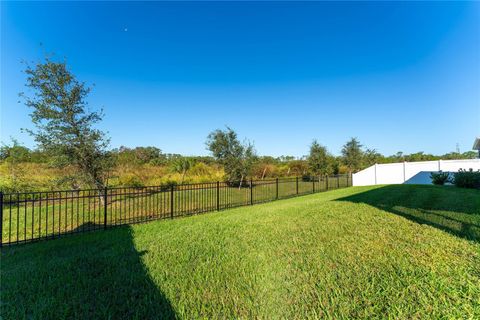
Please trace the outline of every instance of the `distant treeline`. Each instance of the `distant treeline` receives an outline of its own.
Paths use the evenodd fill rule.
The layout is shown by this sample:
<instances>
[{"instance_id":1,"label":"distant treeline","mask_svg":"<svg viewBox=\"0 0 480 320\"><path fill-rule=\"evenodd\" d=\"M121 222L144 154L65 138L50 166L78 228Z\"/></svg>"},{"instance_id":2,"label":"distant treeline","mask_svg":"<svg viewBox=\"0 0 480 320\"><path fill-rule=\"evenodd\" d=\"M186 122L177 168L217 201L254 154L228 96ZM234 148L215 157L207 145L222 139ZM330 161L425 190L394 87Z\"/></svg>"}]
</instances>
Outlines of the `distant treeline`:
<instances>
[{"instance_id":1,"label":"distant treeline","mask_svg":"<svg viewBox=\"0 0 480 320\"><path fill-rule=\"evenodd\" d=\"M108 186L137 186L203 182L221 180L226 180L225 164L221 161L212 156L184 156L179 154L163 153L158 147L149 146L136 148L121 147L108 151L112 162L112 166L106 178ZM355 172L376 163L387 163L407 161L425 161L443 159L460 159L475 158L476 154L474 151L462 153L453 152L442 155L432 155L421 152L410 154L399 153L389 156L384 156L374 150L362 148L356 139L351 139L349 149L347 143L343 150L343 154L339 156L333 156L323 147L314 141L311 146L310 154L302 157L286 156L275 157L271 156L253 156L250 165L246 168L244 179L261 179L294 176L332 174L340 174L350 172ZM30 149L15 142L0 147L0 189L6 191L69 189L87 186L75 175L75 167L58 165L58 156L50 156L48 152L37 149ZM352 148L355 152L348 152ZM353 148L351 144L354 140Z\"/></svg>"},{"instance_id":2,"label":"distant treeline","mask_svg":"<svg viewBox=\"0 0 480 320\"><path fill-rule=\"evenodd\" d=\"M208 165L216 163L214 156L185 156L180 154L170 153L163 153L161 149L151 146L130 148L122 146L109 151L117 165L143 165L145 164L163 166L168 165L177 160L183 158L189 158L196 162L202 162ZM390 163L408 161L408 162L423 161L465 159L474 159L477 155L476 151L471 151L460 153L456 152L452 152L441 155L435 155L422 152L407 154L400 152L393 155L385 156L372 149L365 149L361 155L361 169L365 168L376 163ZM10 144L3 144L0 148L0 161L4 162L15 157L15 161L26 163L40 163L47 164L54 160L48 153L38 149L31 149L24 146L15 141ZM271 156L256 156L258 164L271 165L281 165L290 164L292 170L298 171L297 169L302 167L301 163L305 163L305 168L307 168L309 155L298 157L286 155L277 157ZM333 156L332 161L337 163L333 166L340 171L348 168L342 168L343 161L342 156Z\"/></svg>"}]
</instances>

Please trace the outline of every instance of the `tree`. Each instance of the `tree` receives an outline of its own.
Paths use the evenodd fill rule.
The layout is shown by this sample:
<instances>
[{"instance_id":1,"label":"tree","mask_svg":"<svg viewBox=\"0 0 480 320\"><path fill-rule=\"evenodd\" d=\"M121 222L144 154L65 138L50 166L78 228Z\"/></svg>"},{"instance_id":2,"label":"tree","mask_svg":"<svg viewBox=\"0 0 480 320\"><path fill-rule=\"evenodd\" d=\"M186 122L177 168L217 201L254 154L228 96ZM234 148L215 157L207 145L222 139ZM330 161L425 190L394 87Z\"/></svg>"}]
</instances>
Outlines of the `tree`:
<instances>
[{"instance_id":1,"label":"tree","mask_svg":"<svg viewBox=\"0 0 480 320\"><path fill-rule=\"evenodd\" d=\"M217 161L224 166L227 181L231 183L239 182L239 186L241 187L243 181L250 172L256 156L253 144L246 142L242 144L238 139L236 132L228 127L224 130L217 129L208 135L206 144L208 149Z\"/></svg>"},{"instance_id":2,"label":"tree","mask_svg":"<svg viewBox=\"0 0 480 320\"><path fill-rule=\"evenodd\" d=\"M341 153L342 151L342 156L344 164L346 165L350 172L355 172L361 169L363 156L362 146L359 141L355 138L351 138L343 147Z\"/></svg>"},{"instance_id":3,"label":"tree","mask_svg":"<svg viewBox=\"0 0 480 320\"><path fill-rule=\"evenodd\" d=\"M308 164L305 160L299 159L295 160L293 160L288 162L288 169L287 176L291 174L293 174L297 176L306 174L308 170Z\"/></svg>"},{"instance_id":4,"label":"tree","mask_svg":"<svg viewBox=\"0 0 480 320\"><path fill-rule=\"evenodd\" d=\"M151 146L146 146L148 147L137 147L134 149L136 158L138 159L139 163L143 164L152 162L154 160L160 158L161 154L161 150L159 148Z\"/></svg>"},{"instance_id":5,"label":"tree","mask_svg":"<svg viewBox=\"0 0 480 320\"><path fill-rule=\"evenodd\" d=\"M29 162L31 159L31 150L24 146L19 143L16 139L12 138L11 141L11 145L3 144L0 148L0 160L3 160L8 161L9 158L14 159L16 159L13 161L20 162Z\"/></svg>"},{"instance_id":6,"label":"tree","mask_svg":"<svg viewBox=\"0 0 480 320\"><path fill-rule=\"evenodd\" d=\"M331 166L329 154L326 148L318 143L317 140L313 140L313 141L310 147L310 152L308 158L308 163L310 171L315 175L323 175L331 173Z\"/></svg>"},{"instance_id":7,"label":"tree","mask_svg":"<svg viewBox=\"0 0 480 320\"><path fill-rule=\"evenodd\" d=\"M364 152L363 159L363 167L368 167L382 161L383 157L376 149L368 149Z\"/></svg>"},{"instance_id":8,"label":"tree","mask_svg":"<svg viewBox=\"0 0 480 320\"><path fill-rule=\"evenodd\" d=\"M87 184L99 188L104 188L107 172L112 167L112 162L106 149L109 143L104 133L94 126L102 120L103 113L99 112L89 112L86 100L90 90L83 82L79 82L74 75L68 68L65 62L54 62L47 57L44 61L32 66L27 63L25 72L27 76L26 86L33 91L30 95L21 93L26 105L33 110L30 115L32 121L35 126L35 130L24 130L31 134L40 147L57 160L56 163L63 166L68 165L76 167L80 179Z\"/></svg>"},{"instance_id":9,"label":"tree","mask_svg":"<svg viewBox=\"0 0 480 320\"><path fill-rule=\"evenodd\" d=\"M172 166L172 170L177 173L182 174L181 183L183 183L187 172L189 170L193 167L194 163L194 162L191 158L187 157L182 157L173 161Z\"/></svg>"},{"instance_id":10,"label":"tree","mask_svg":"<svg viewBox=\"0 0 480 320\"><path fill-rule=\"evenodd\" d=\"M473 159L477 158L478 153L474 151L469 151L461 153L455 152L450 152L439 157L442 159L448 160L459 159Z\"/></svg>"},{"instance_id":11,"label":"tree","mask_svg":"<svg viewBox=\"0 0 480 320\"><path fill-rule=\"evenodd\" d=\"M423 152L416 152L418 153L413 153L409 155L405 156L405 161L413 162L420 161L427 161L438 160L438 157L434 156L430 154L426 154Z\"/></svg>"},{"instance_id":12,"label":"tree","mask_svg":"<svg viewBox=\"0 0 480 320\"><path fill-rule=\"evenodd\" d=\"M30 161L30 150L22 145L16 140L12 138L12 144L10 145L3 144L0 148L0 159L6 163L8 171L8 186L3 187L10 190L2 190L5 191L18 192L24 187L26 183L25 174L20 165L23 162Z\"/></svg>"},{"instance_id":13,"label":"tree","mask_svg":"<svg viewBox=\"0 0 480 320\"><path fill-rule=\"evenodd\" d=\"M462 159L476 159L478 155L478 153L474 151L469 151L462 153L460 157Z\"/></svg>"},{"instance_id":14,"label":"tree","mask_svg":"<svg viewBox=\"0 0 480 320\"><path fill-rule=\"evenodd\" d=\"M164 156L159 148L151 146L130 148L122 146L120 148L112 150L112 153L116 156L118 164L125 165L140 165L149 163L152 164L157 164L165 161Z\"/></svg>"},{"instance_id":15,"label":"tree","mask_svg":"<svg viewBox=\"0 0 480 320\"><path fill-rule=\"evenodd\" d=\"M391 157L395 160L392 162L401 162L405 161L405 156L403 152L401 151L399 151L394 155Z\"/></svg>"}]
</instances>

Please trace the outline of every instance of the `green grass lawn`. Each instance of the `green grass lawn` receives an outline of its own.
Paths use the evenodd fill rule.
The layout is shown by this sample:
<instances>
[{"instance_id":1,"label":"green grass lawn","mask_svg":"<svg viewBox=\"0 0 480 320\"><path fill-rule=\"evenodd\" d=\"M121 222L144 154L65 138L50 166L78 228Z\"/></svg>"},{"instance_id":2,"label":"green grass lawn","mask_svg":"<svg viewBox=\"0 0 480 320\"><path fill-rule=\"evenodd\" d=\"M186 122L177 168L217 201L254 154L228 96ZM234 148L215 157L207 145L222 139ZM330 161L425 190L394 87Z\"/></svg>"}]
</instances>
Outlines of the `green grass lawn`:
<instances>
[{"instance_id":1,"label":"green grass lawn","mask_svg":"<svg viewBox=\"0 0 480 320\"><path fill-rule=\"evenodd\" d=\"M390 318L394 319L433 318L479 319L480 313L480 191L446 187L402 185L398 186L348 188L258 205L179 219L153 222L67 237L55 240L3 248L1 259L1 311L3 319L79 319L244 318Z\"/></svg>"},{"instance_id":2,"label":"green grass lawn","mask_svg":"<svg viewBox=\"0 0 480 320\"><path fill-rule=\"evenodd\" d=\"M4 194L2 238L4 244L30 241L41 238L56 237L63 234L104 228L105 212L103 200L103 191L93 190L84 190L80 191L57 191L37 193L34 200L31 193ZM172 195L171 190L158 187L120 188L109 189L107 195L106 222L108 226L141 222L158 219L182 216L217 210L217 183L204 183L206 184L182 185L176 186ZM252 191L248 186L248 181L242 188L230 187L224 183L220 184L218 191L218 206L221 210L251 204L250 198L253 194L253 203L258 203L275 200L277 195L275 180L256 181ZM297 184L295 179L280 179L278 186L278 198L286 198L304 194L325 191L327 186L325 181L317 181L314 186L312 182L299 180ZM329 190L348 186L348 180L346 176L335 178L330 178L328 186ZM171 197L173 197L173 214L172 209Z\"/></svg>"}]
</instances>

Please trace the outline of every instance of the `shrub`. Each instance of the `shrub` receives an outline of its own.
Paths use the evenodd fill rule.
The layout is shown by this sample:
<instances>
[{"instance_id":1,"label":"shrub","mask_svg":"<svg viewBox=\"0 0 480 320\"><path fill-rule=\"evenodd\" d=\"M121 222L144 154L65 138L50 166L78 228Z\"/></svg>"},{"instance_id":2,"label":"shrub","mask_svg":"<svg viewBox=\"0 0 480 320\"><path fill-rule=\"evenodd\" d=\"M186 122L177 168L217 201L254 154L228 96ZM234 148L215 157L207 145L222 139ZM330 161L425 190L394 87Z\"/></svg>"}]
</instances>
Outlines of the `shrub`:
<instances>
[{"instance_id":1,"label":"shrub","mask_svg":"<svg viewBox=\"0 0 480 320\"><path fill-rule=\"evenodd\" d=\"M430 174L430 178L431 178L433 184L438 185L443 185L447 182L450 182L450 174L447 172L443 172L441 171L437 173L433 172Z\"/></svg>"},{"instance_id":2,"label":"shrub","mask_svg":"<svg viewBox=\"0 0 480 320\"><path fill-rule=\"evenodd\" d=\"M191 174L197 176L208 175L212 174L212 168L202 162L196 162L192 167L190 171Z\"/></svg>"},{"instance_id":3,"label":"shrub","mask_svg":"<svg viewBox=\"0 0 480 320\"><path fill-rule=\"evenodd\" d=\"M276 166L272 164L262 162L258 162L253 165L251 171L251 176L252 176L256 179L269 178L278 176L278 172L277 166Z\"/></svg>"},{"instance_id":4,"label":"shrub","mask_svg":"<svg viewBox=\"0 0 480 320\"><path fill-rule=\"evenodd\" d=\"M313 180L313 176L309 175L304 175L306 174L302 175L301 180L301 181L306 182L311 182Z\"/></svg>"},{"instance_id":5,"label":"shrub","mask_svg":"<svg viewBox=\"0 0 480 320\"><path fill-rule=\"evenodd\" d=\"M454 173L454 177L453 182L457 187L468 188L476 188L480 189L480 170L474 171L473 170L473 169L466 170L460 169L459 172Z\"/></svg>"},{"instance_id":6,"label":"shrub","mask_svg":"<svg viewBox=\"0 0 480 320\"><path fill-rule=\"evenodd\" d=\"M250 186L250 178L246 178L248 179L244 179L241 181L229 181L227 180L223 182L225 182L227 186L237 188L249 188ZM255 182L253 182L254 184L255 186Z\"/></svg>"},{"instance_id":7,"label":"shrub","mask_svg":"<svg viewBox=\"0 0 480 320\"><path fill-rule=\"evenodd\" d=\"M119 179L119 184L126 187L143 187L144 185L143 180L142 182L141 178L134 174L127 173L127 174L122 175Z\"/></svg>"},{"instance_id":8,"label":"shrub","mask_svg":"<svg viewBox=\"0 0 480 320\"><path fill-rule=\"evenodd\" d=\"M161 189L162 191L169 190L172 188L170 187L174 187L178 185L177 181L168 179L161 183Z\"/></svg>"}]
</instances>

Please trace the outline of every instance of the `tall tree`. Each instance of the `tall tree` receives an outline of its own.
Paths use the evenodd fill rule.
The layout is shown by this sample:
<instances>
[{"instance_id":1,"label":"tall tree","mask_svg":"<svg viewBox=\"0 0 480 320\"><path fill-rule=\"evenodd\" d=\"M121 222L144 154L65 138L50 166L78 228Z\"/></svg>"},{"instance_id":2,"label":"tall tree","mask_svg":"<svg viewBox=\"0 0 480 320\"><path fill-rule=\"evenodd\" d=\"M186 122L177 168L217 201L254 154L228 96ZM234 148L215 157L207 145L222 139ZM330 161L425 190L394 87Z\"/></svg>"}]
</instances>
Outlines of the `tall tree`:
<instances>
[{"instance_id":1,"label":"tall tree","mask_svg":"<svg viewBox=\"0 0 480 320\"><path fill-rule=\"evenodd\" d=\"M342 151L342 159L345 165L346 165L350 172L355 172L361 169L363 157L363 153L362 148L363 147L357 139L358 138L352 138L343 146Z\"/></svg>"},{"instance_id":2,"label":"tall tree","mask_svg":"<svg viewBox=\"0 0 480 320\"><path fill-rule=\"evenodd\" d=\"M77 168L78 176L84 183L99 188L105 187L106 174L112 165L107 148L109 142L104 133L94 126L102 120L103 113L88 110L88 104L86 100L90 90L84 83L77 80L75 76L68 68L66 62L56 62L47 57L45 60L34 65L27 64L25 72L27 76L26 86L31 89L30 94L21 93L27 106L33 110L30 115L35 128L34 130L25 130L33 136L40 147L56 159L56 163L60 165L69 165Z\"/></svg>"},{"instance_id":3,"label":"tall tree","mask_svg":"<svg viewBox=\"0 0 480 320\"><path fill-rule=\"evenodd\" d=\"M323 175L331 173L331 166L329 154L325 146L320 145L317 140L313 140L313 141L310 147L310 152L308 158L308 163L310 171L315 175Z\"/></svg>"},{"instance_id":4,"label":"tall tree","mask_svg":"<svg viewBox=\"0 0 480 320\"><path fill-rule=\"evenodd\" d=\"M253 144L246 142L242 144L239 140L235 131L227 127L226 130L222 130L218 129L212 132L208 135L206 144L208 149L216 160L224 166L224 168L227 180L231 183L241 182L239 184L240 187L243 181L248 175L256 157Z\"/></svg>"}]
</instances>

